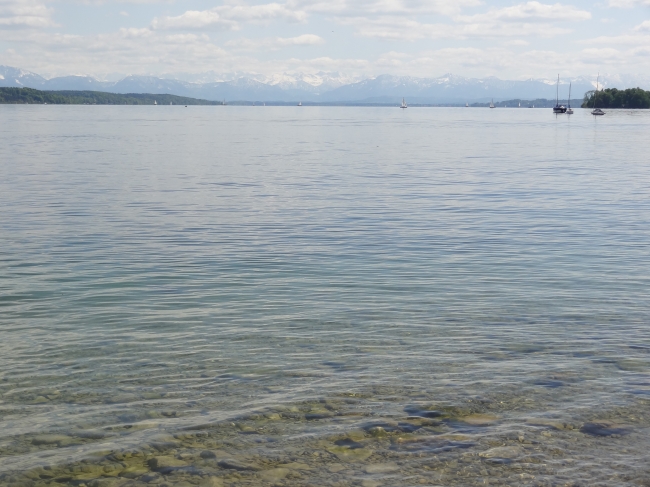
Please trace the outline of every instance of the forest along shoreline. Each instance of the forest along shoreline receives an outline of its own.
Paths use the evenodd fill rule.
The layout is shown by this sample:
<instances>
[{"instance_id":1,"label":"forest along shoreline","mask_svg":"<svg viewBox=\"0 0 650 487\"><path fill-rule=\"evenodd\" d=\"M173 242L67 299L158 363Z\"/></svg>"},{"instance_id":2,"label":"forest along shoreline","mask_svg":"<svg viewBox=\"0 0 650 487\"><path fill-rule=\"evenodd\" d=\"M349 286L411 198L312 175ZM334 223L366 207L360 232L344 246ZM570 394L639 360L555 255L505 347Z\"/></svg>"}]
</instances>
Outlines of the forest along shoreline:
<instances>
[{"instance_id":1,"label":"forest along shoreline","mask_svg":"<svg viewBox=\"0 0 650 487\"><path fill-rule=\"evenodd\" d=\"M650 109L650 91L646 91L640 88L634 88L622 90L615 88L606 88L608 89L586 92L581 108L592 108L595 106L599 108L612 109ZM596 98L594 101L594 95Z\"/></svg>"}]
</instances>

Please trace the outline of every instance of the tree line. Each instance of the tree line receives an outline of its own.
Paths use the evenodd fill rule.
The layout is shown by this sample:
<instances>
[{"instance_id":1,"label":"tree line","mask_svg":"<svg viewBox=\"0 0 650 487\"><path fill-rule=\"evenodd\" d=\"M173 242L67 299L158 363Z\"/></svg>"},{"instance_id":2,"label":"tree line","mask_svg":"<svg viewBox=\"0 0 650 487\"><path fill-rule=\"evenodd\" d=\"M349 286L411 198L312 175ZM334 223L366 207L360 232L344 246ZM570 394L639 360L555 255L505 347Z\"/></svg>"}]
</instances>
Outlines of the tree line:
<instances>
[{"instance_id":1,"label":"tree line","mask_svg":"<svg viewBox=\"0 0 650 487\"><path fill-rule=\"evenodd\" d=\"M90 104L113 105L152 105L156 104L161 105L210 105L220 105L223 103L219 102L165 94L120 94L92 91L43 91L27 88L0 87L0 104Z\"/></svg>"},{"instance_id":2,"label":"tree line","mask_svg":"<svg viewBox=\"0 0 650 487\"><path fill-rule=\"evenodd\" d=\"M650 108L650 91L646 91L640 88L635 88L620 90L612 88L596 91L595 90L585 93L584 99L582 104L582 108L590 108L594 107L594 96L595 98L595 106L598 108L617 108L640 109L646 109Z\"/></svg>"}]
</instances>

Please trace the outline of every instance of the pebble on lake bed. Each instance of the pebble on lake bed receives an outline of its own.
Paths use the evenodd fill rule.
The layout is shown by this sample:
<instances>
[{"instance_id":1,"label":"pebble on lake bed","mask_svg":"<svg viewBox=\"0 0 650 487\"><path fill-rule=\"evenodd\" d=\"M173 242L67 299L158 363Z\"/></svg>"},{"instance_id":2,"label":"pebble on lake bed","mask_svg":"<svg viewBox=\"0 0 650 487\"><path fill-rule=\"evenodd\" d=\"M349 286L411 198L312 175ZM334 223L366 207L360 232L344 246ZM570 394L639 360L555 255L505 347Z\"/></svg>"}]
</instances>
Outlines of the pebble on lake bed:
<instances>
[{"instance_id":1,"label":"pebble on lake bed","mask_svg":"<svg viewBox=\"0 0 650 487\"><path fill-rule=\"evenodd\" d=\"M495 447L479 453L479 456L486 458L502 458L511 459L520 456L523 452L520 448L513 446L505 446L503 447Z\"/></svg>"},{"instance_id":2,"label":"pebble on lake bed","mask_svg":"<svg viewBox=\"0 0 650 487\"><path fill-rule=\"evenodd\" d=\"M391 462L390 463L376 464L369 465L365 467L364 471L369 474L382 474L395 472L399 470L399 466L395 463Z\"/></svg>"}]
</instances>

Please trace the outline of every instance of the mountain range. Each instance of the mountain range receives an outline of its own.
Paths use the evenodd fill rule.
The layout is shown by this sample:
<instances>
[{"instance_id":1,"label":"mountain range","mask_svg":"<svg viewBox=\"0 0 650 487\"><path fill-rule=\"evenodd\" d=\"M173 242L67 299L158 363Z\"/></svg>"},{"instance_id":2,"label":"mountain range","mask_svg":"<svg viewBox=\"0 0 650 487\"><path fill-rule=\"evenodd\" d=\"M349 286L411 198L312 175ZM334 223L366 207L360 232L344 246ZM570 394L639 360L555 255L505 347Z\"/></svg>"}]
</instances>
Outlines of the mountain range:
<instances>
[{"instance_id":1,"label":"mountain range","mask_svg":"<svg viewBox=\"0 0 650 487\"><path fill-rule=\"evenodd\" d=\"M448 74L435 78L421 78L404 76L382 75L373 78L361 79L339 73L293 74L284 73L268 76L242 73L220 74L212 71L207 73L154 76L130 75L115 81L102 81L90 76L80 75L46 78L35 73L12 67L0 66L0 87L27 87L42 90L90 90L124 94L131 93L170 94L207 100L289 102L293 101L343 103L394 103L405 97L410 103L435 104L458 104L515 99L554 99L556 95L556 80L535 79L523 80L501 80L495 77L480 78L468 78ZM621 89L635 87L650 89L650 77L608 75L601 78L601 87L615 87ZM582 76L577 78L563 79L560 83L560 100L567 98L569 81L572 85L572 98L582 98L585 92L595 89L595 80Z\"/></svg>"}]
</instances>

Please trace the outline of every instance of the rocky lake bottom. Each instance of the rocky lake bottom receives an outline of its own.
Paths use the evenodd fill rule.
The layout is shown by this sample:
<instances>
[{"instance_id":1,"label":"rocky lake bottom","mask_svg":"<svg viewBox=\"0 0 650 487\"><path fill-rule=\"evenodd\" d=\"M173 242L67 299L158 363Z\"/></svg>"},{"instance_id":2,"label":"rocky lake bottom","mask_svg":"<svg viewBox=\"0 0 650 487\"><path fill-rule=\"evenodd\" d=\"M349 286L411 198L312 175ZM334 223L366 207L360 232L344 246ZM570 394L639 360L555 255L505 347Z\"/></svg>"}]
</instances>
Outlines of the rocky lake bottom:
<instances>
[{"instance_id":1,"label":"rocky lake bottom","mask_svg":"<svg viewBox=\"0 0 650 487\"><path fill-rule=\"evenodd\" d=\"M168 434L155 417L174 414L149 408L149 420L110 428L79 427L59 432L17 438L0 449L1 459L16 453L38 455L54 448L74 448L77 453L86 449L93 452L80 460L57 463L42 461L39 466L2 474L0 481L5 485L32 487L43 486L183 486L312 485L377 487L383 485L485 485L577 486L649 485L650 475L647 458L650 400L641 401L632 407L596 412L586 417L561 417L549 414L541 416L533 410L529 399L514 396L471 401L455 406L429 403L420 393L403 391L399 397L386 397L396 391L355 392L318 401L268 409L244 415L231 422L201 424ZM103 443L134 429L149 432L147 442L126 448L112 448ZM383 401L402 402L405 394L411 401L401 414L383 416L372 413L374 394Z\"/></svg>"},{"instance_id":2,"label":"rocky lake bottom","mask_svg":"<svg viewBox=\"0 0 650 487\"><path fill-rule=\"evenodd\" d=\"M482 395L471 394L449 400L450 393L431 394L418 388L375 385L277 406L251 407L245 412L219 421L210 413L207 399L183 402L178 395L153 386L146 393L124 385L109 399L76 394L74 400L81 416L103 406L112 412L101 418L78 419L74 426L6 437L0 445L0 484L19 487L62 486L114 487L141 486L342 486L422 485L639 486L650 485L650 468L646 460L650 441L650 376L637 370L631 382L635 388L619 406L611 402L595 408L580 404L579 395L592 400L600 386L572 373L552 373L522 391L515 387ZM29 410L33 418L39 409L57 409L72 399L57 389L38 389L40 395L15 397L4 379L2 415L5 424ZM265 390L241 384L233 377L210 379L224 384L224 390L236 388L238 397L250 393L272 397L279 395L273 387ZM19 399L24 403L12 411L7 402ZM571 394L575 394L573 407L565 408Z\"/></svg>"}]
</instances>

